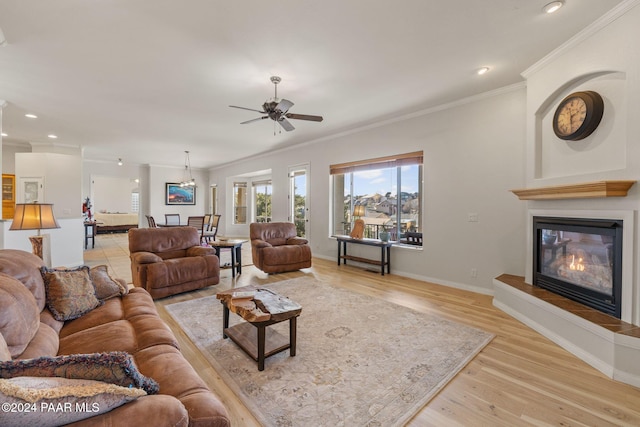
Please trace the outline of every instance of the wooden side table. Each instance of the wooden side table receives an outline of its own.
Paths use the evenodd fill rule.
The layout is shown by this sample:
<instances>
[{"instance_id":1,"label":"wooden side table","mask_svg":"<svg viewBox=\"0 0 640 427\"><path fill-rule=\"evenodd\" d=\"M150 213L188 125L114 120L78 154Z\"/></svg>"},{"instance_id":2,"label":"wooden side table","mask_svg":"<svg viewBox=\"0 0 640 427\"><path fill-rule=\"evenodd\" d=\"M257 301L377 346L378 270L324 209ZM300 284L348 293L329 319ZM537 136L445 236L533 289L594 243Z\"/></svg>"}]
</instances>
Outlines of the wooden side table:
<instances>
[{"instance_id":1,"label":"wooden side table","mask_svg":"<svg viewBox=\"0 0 640 427\"><path fill-rule=\"evenodd\" d=\"M231 249L231 261L232 277L235 278L236 274L242 274L242 245L247 242L247 240L237 239L230 239L228 240L219 240L208 242L208 245L214 248L216 252L216 255L220 258L221 249Z\"/></svg>"},{"instance_id":2,"label":"wooden side table","mask_svg":"<svg viewBox=\"0 0 640 427\"><path fill-rule=\"evenodd\" d=\"M293 301L267 289L251 286L245 286L218 293L216 296L224 306L223 319L223 338L230 338L247 354L258 363L258 370L263 372L266 358L289 348L291 357L296 356L296 343L297 317L301 314L302 307ZM289 339L266 327L281 322L289 319ZM231 311L247 321L229 328L229 315ZM234 294L240 292L253 292L253 298L234 299Z\"/></svg>"}]
</instances>

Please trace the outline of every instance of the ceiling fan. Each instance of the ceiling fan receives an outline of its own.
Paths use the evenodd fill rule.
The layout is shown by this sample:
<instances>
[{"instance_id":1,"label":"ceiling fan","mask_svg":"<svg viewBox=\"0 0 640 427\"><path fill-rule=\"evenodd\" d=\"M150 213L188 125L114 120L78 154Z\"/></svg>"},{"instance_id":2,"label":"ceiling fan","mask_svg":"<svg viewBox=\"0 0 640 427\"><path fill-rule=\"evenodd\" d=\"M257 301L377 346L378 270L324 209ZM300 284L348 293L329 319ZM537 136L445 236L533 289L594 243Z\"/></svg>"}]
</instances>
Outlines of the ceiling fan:
<instances>
[{"instance_id":1,"label":"ceiling fan","mask_svg":"<svg viewBox=\"0 0 640 427\"><path fill-rule=\"evenodd\" d=\"M280 124L280 126L287 131L291 131L295 129L288 119L294 119L320 122L323 120L323 116L296 114L288 112L294 103L286 99L279 99L277 96L277 85L281 82L281 78L277 76L272 76L270 79L274 85L275 91L275 96L265 102L262 106L263 111L239 106L230 105L230 107L253 111L266 115L261 117L242 122L240 124L245 124L263 120L268 118Z\"/></svg>"}]
</instances>

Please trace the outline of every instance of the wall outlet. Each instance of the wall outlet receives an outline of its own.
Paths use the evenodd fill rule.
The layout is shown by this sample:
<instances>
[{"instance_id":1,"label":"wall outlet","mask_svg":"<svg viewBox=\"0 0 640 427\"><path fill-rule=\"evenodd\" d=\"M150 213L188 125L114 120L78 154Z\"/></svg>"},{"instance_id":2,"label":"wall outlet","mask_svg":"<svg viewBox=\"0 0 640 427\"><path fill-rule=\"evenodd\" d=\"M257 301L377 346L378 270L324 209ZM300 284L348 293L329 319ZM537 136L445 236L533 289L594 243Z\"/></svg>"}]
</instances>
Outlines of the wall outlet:
<instances>
[{"instance_id":1,"label":"wall outlet","mask_svg":"<svg viewBox=\"0 0 640 427\"><path fill-rule=\"evenodd\" d=\"M473 268L470 270L470 274L471 278L477 278L477 270L476 268Z\"/></svg>"},{"instance_id":2,"label":"wall outlet","mask_svg":"<svg viewBox=\"0 0 640 427\"><path fill-rule=\"evenodd\" d=\"M478 214L476 213L468 213L468 222L478 222Z\"/></svg>"}]
</instances>

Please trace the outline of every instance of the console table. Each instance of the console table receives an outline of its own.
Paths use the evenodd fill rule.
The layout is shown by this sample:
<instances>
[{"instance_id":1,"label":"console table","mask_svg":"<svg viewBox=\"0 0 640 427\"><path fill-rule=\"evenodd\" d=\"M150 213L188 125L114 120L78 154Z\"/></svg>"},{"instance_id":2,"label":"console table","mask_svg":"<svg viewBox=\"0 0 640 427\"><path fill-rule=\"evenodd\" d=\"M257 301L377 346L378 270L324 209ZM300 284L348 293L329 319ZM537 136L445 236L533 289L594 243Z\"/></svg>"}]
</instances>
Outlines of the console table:
<instances>
[{"instance_id":1,"label":"console table","mask_svg":"<svg viewBox=\"0 0 640 427\"><path fill-rule=\"evenodd\" d=\"M338 254L337 261L339 266L343 260L346 266L348 260L372 264L381 266L380 267L381 276L385 274L385 266L389 275L390 273L390 250L395 241L382 242L381 240L368 238L356 239L349 236L338 235L334 236L338 243ZM347 243L378 247L381 251L380 259L378 260L348 255L347 252Z\"/></svg>"}]
</instances>

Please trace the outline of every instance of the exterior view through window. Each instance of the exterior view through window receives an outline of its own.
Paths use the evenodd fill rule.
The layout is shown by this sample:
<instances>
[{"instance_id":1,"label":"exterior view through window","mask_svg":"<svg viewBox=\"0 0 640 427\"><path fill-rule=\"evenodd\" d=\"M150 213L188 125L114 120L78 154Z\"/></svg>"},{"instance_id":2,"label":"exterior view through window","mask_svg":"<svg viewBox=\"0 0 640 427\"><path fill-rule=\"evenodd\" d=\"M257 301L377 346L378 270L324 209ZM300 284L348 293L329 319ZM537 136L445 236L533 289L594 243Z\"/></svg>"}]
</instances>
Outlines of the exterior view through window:
<instances>
[{"instance_id":1,"label":"exterior view through window","mask_svg":"<svg viewBox=\"0 0 640 427\"><path fill-rule=\"evenodd\" d=\"M377 239L381 238L381 233L388 232L391 240L422 247L422 151L400 155L330 166L330 171L333 181L333 230L336 235L350 234L355 219L362 219L365 224L364 237Z\"/></svg>"},{"instance_id":2,"label":"exterior view through window","mask_svg":"<svg viewBox=\"0 0 640 427\"><path fill-rule=\"evenodd\" d=\"M271 222L272 216L271 207L272 184L271 180L267 180L263 181L254 181L253 184L254 191L255 221L260 223L267 222Z\"/></svg>"}]
</instances>

